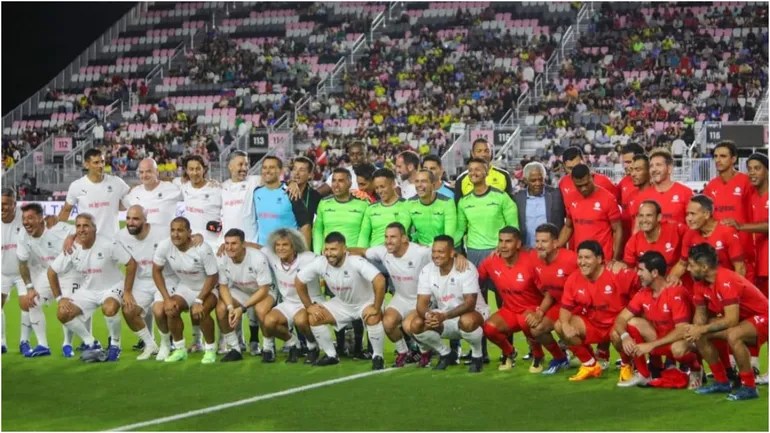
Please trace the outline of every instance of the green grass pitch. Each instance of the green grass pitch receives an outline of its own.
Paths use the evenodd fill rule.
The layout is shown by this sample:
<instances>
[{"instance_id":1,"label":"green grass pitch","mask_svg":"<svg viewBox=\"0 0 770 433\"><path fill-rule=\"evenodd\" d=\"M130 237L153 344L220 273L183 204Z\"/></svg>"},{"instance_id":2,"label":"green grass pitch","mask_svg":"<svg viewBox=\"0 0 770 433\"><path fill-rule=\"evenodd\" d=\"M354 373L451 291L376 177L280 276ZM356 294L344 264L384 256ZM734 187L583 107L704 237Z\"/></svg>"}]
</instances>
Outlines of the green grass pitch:
<instances>
[{"instance_id":1,"label":"green grass pitch","mask_svg":"<svg viewBox=\"0 0 770 433\"><path fill-rule=\"evenodd\" d=\"M450 367L445 373L409 367L168 422L146 426L139 430L206 431L290 430L295 431L425 431L511 431L519 430L596 431L619 430L646 431L768 431L768 387L760 387L760 399L746 402L727 402L724 395L698 396L688 390L621 389L615 386L618 373L612 366L601 378L579 383L567 382L574 369L549 377L528 373L528 363L520 360L512 371L498 373L494 359L480 375L470 375L465 366ZM186 362L169 365L153 361L137 362L130 347L137 339L123 324L123 355L118 363L86 364L76 359L65 359L60 355L61 333L53 305L46 308L52 357L25 360L18 352L19 322L17 299L12 294L5 309L9 353L2 356L2 429L21 431L106 430L187 412L371 371L370 362L345 359L338 365L324 368L285 364L282 353L275 364L262 364L260 359L249 356L241 363L200 365L201 354L193 354ZM106 344L107 332L100 312L93 318L96 337ZM517 333L516 343L520 353L527 353L524 339ZM386 347L386 364L393 363L392 345ZM491 357L496 360L500 350L490 344Z\"/></svg>"}]
</instances>

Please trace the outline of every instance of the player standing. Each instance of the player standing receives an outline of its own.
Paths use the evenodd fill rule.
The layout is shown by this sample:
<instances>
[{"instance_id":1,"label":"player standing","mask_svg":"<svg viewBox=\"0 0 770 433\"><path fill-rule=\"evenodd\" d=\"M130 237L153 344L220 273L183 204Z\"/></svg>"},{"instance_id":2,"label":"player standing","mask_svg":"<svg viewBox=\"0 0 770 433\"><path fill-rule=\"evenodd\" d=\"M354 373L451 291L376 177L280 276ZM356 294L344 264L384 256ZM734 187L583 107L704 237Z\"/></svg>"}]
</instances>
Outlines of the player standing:
<instances>
[{"instance_id":1,"label":"player standing","mask_svg":"<svg viewBox=\"0 0 770 433\"><path fill-rule=\"evenodd\" d=\"M14 189L2 188L2 279L2 304L3 310L12 287L16 287L20 300L26 293L26 288L19 274L19 265L17 257L17 247L23 226L22 221L22 212L17 208ZM20 353L25 354L30 351L29 336L31 328L29 313L21 309L21 324ZM2 354L7 352L5 335L5 313L2 317Z\"/></svg>"}]
</instances>

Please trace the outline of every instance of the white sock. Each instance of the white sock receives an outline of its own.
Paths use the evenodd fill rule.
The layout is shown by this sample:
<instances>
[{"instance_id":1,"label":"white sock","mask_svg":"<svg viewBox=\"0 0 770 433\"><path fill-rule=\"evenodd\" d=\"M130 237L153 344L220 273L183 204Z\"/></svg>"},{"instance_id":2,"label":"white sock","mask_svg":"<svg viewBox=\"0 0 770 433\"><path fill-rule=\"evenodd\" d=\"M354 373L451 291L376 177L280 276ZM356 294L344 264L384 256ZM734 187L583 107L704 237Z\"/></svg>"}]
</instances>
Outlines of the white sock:
<instances>
[{"instance_id":1,"label":"white sock","mask_svg":"<svg viewBox=\"0 0 770 433\"><path fill-rule=\"evenodd\" d=\"M226 343L229 350L236 350L240 353L240 345L238 341L236 333L233 331L223 335L223 337Z\"/></svg>"},{"instance_id":2,"label":"white sock","mask_svg":"<svg viewBox=\"0 0 770 433\"><path fill-rule=\"evenodd\" d=\"M144 319L145 324L151 335L151 338L155 338L152 335L153 326L154 322L154 316L151 309L149 309L149 311L145 314Z\"/></svg>"},{"instance_id":3,"label":"white sock","mask_svg":"<svg viewBox=\"0 0 770 433\"><path fill-rule=\"evenodd\" d=\"M86 327L85 322L82 315L79 315L65 324L65 326L73 332L80 337L84 344L88 346L92 346L95 340L88 328Z\"/></svg>"},{"instance_id":4,"label":"white sock","mask_svg":"<svg viewBox=\"0 0 770 433\"><path fill-rule=\"evenodd\" d=\"M337 353L333 343L331 333L327 325L321 325L319 326L311 326L311 331L312 331L317 343L321 350L323 350L326 355L330 357L337 357Z\"/></svg>"},{"instance_id":5,"label":"white sock","mask_svg":"<svg viewBox=\"0 0 770 433\"><path fill-rule=\"evenodd\" d=\"M133 332L137 335L138 339L139 338L144 342L146 346L155 345L155 342L153 336L151 335L149 330L145 327L138 331Z\"/></svg>"},{"instance_id":6,"label":"white sock","mask_svg":"<svg viewBox=\"0 0 770 433\"><path fill-rule=\"evenodd\" d=\"M287 347L294 347L298 346L299 341L296 335L297 334L293 332L291 333L291 337L288 341L287 339L286 343L285 343Z\"/></svg>"},{"instance_id":7,"label":"white sock","mask_svg":"<svg viewBox=\"0 0 770 433\"><path fill-rule=\"evenodd\" d=\"M372 356L376 356L383 357L384 347L385 333L384 328L381 321L374 325L366 325L368 336L372 346Z\"/></svg>"},{"instance_id":8,"label":"white sock","mask_svg":"<svg viewBox=\"0 0 770 433\"><path fill-rule=\"evenodd\" d=\"M91 316L84 320L84 327L85 325L91 335L92 333L93 335L92 319L93 316Z\"/></svg>"},{"instance_id":9,"label":"white sock","mask_svg":"<svg viewBox=\"0 0 770 433\"><path fill-rule=\"evenodd\" d=\"M204 343L204 351L208 352L211 351L216 351L216 343Z\"/></svg>"},{"instance_id":10,"label":"white sock","mask_svg":"<svg viewBox=\"0 0 770 433\"><path fill-rule=\"evenodd\" d=\"M39 305L30 309L29 314L30 323L33 330L37 339L37 344L45 347L49 347L47 338L46 329L46 318L41 305Z\"/></svg>"},{"instance_id":11,"label":"white sock","mask_svg":"<svg viewBox=\"0 0 770 433\"><path fill-rule=\"evenodd\" d=\"M72 345L72 338L73 334L72 330L67 327L66 325L62 325L63 333L63 346L66 345Z\"/></svg>"},{"instance_id":12,"label":"white sock","mask_svg":"<svg viewBox=\"0 0 770 433\"><path fill-rule=\"evenodd\" d=\"M405 338L402 338L395 342L394 341L395 347L396 349L399 354L407 353L408 351L408 347L404 339Z\"/></svg>"},{"instance_id":13,"label":"white sock","mask_svg":"<svg viewBox=\"0 0 770 433\"><path fill-rule=\"evenodd\" d=\"M122 319L117 313L115 316L105 316L105 320L108 326L109 335L111 339L111 345L120 348L121 331Z\"/></svg>"},{"instance_id":14,"label":"white sock","mask_svg":"<svg viewBox=\"0 0 770 433\"><path fill-rule=\"evenodd\" d=\"M173 343L176 350L186 350L185 341L185 340L183 337L182 339L178 341L174 341Z\"/></svg>"},{"instance_id":15,"label":"white sock","mask_svg":"<svg viewBox=\"0 0 770 433\"><path fill-rule=\"evenodd\" d=\"M170 333L164 333L160 331L159 330L160 338L160 343L161 347L170 347L171 345L171 338Z\"/></svg>"},{"instance_id":16,"label":"white sock","mask_svg":"<svg viewBox=\"0 0 770 433\"><path fill-rule=\"evenodd\" d=\"M270 351L275 352L275 339L272 337L264 337L263 340L263 351Z\"/></svg>"},{"instance_id":17,"label":"white sock","mask_svg":"<svg viewBox=\"0 0 770 433\"><path fill-rule=\"evenodd\" d=\"M31 328L30 320L29 316L29 312L25 311L21 311L21 324L20 337L20 341L29 341Z\"/></svg>"},{"instance_id":18,"label":"white sock","mask_svg":"<svg viewBox=\"0 0 770 433\"><path fill-rule=\"evenodd\" d=\"M758 357L752 356L751 359L751 366L759 371L759 361Z\"/></svg>"},{"instance_id":19,"label":"white sock","mask_svg":"<svg viewBox=\"0 0 770 433\"><path fill-rule=\"evenodd\" d=\"M192 327L192 336L193 344L200 344L201 342L201 335L200 326L194 325Z\"/></svg>"},{"instance_id":20,"label":"white sock","mask_svg":"<svg viewBox=\"0 0 770 433\"><path fill-rule=\"evenodd\" d=\"M441 356L445 356L450 353L450 349L443 342L440 335L436 331L428 330L422 333L413 335L416 339L426 346L437 351Z\"/></svg>"},{"instance_id":21,"label":"white sock","mask_svg":"<svg viewBox=\"0 0 770 433\"><path fill-rule=\"evenodd\" d=\"M468 342L471 346L471 352L473 358L481 358L483 355L482 351L481 342L483 336L483 332L481 326L475 330L471 332L460 331L461 337Z\"/></svg>"},{"instance_id":22,"label":"white sock","mask_svg":"<svg viewBox=\"0 0 770 433\"><path fill-rule=\"evenodd\" d=\"M306 343L308 350L315 350L318 346L317 342L314 342L306 341Z\"/></svg>"}]
</instances>

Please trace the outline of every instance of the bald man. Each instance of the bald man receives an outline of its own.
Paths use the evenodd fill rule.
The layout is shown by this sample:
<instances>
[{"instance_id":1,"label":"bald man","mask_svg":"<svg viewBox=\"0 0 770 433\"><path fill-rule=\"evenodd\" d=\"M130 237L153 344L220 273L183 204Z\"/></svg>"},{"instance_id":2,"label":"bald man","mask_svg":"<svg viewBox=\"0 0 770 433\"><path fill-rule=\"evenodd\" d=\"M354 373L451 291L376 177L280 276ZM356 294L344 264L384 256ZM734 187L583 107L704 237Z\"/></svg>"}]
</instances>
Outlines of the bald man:
<instances>
[{"instance_id":1,"label":"bald man","mask_svg":"<svg viewBox=\"0 0 770 433\"><path fill-rule=\"evenodd\" d=\"M147 157L138 164L137 174L141 183L130 190L123 200L125 208L136 205L141 205L147 213L147 223L167 228L176 214L177 203L183 200L180 188L170 182L160 181L156 160Z\"/></svg>"}]
</instances>

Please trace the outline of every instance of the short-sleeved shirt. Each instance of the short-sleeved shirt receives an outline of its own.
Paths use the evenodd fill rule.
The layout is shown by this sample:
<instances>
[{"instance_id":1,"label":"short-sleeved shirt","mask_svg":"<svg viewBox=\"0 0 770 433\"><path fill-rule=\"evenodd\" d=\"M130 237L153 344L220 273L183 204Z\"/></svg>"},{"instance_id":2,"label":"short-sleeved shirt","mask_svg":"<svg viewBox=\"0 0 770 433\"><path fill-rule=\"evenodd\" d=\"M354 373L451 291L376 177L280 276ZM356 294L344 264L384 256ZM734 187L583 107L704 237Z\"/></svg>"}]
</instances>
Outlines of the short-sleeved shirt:
<instances>
[{"instance_id":1,"label":"short-sleeved shirt","mask_svg":"<svg viewBox=\"0 0 770 433\"><path fill-rule=\"evenodd\" d=\"M464 272L460 272L453 266L452 270L446 275L441 275L440 268L431 262L424 267L420 274L418 282L418 295L432 296L436 303L439 310L445 312L449 311L463 304L464 302L464 295L473 294L477 294L475 310L480 312L489 308L480 293L477 269L469 262L468 267Z\"/></svg>"},{"instance_id":2,"label":"short-sleeved shirt","mask_svg":"<svg viewBox=\"0 0 770 433\"><path fill-rule=\"evenodd\" d=\"M680 224L685 224L686 209L689 202L693 195L692 189L678 182L674 182L670 189L664 192L659 192L653 185L639 192L634 201L639 206L644 201L650 200L656 202L661 208L661 220L674 222Z\"/></svg>"},{"instance_id":3,"label":"short-sleeved shirt","mask_svg":"<svg viewBox=\"0 0 770 433\"><path fill-rule=\"evenodd\" d=\"M296 291L295 279L299 270L308 266L318 257L311 252L303 252L298 255L292 263L286 264L269 249L263 248L262 250L272 267L278 289L284 301L287 302L302 303ZM310 298L315 300L322 298L322 292L320 286L320 282L318 278L314 278L306 283Z\"/></svg>"},{"instance_id":4,"label":"short-sleeved shirt","mask_svg":"<svg viewBox=\"0 0 770 433\"><path fill-rule=\"evenodd\" d=\"M690 322L692 317L691 305L686 290L681 286L670 286L665 288L655 297L652 289L647 287L640 289L631 300L626 308L635 316L644 318L650 322L655 329L658 336L664 336L671 332L677 324Z\"/></svg>"},{"instance_id":5,"label":"short-sleeved shirt","mask_svg":"<svg viewBox=\"0 0 770 433\"><path fill-rule=\"evenodd\" d=\"M733 227L717 224L713 232L708 237L704 237L698 230L688 230L685 234L682 242L681 251L681 259L687 262L689 255L689 249L695 245L706 242L715 248L718 257L718 261L720 265L734 271L733 261L742 261L744 257L744 251L737 232Z\"/></svg>"},{"instance_id":6,"label":"short-sleeved shirt","mask_svg":"<svg viewBox=\"0 0 770 433\"><path fill-rule=\"evenodd\" d=\"M16 253L18 260L27 262L31 272L32 282L36 286L49 287L49 283L46 277L47 270L50 265L62 251L63 245L66 238L70 235L74 233L74 226L64 222L60 222L51 228L45 228L41 236L36 238L24 231L18 241L18 247ZM76 271L70 270L71 274L67 275L79 278Z\"/></svg>"},{"instance_id":7,"label":"short-sleeved shirt","mask_svg":"<svg viewBox=\"0 0 770 433\"><path fill-rule=\"evenodd\" d=\"M253 200L257 224L257 235L256 242L262 245L267 244L269 235L275 231L284 228L297 229L309 223L307 210L303 202L300 199L292 200L289 196L283 183L277 188L270 188L266 186L258 187L253 194Z\"/></svg>"},{"instance_id":8,"label":"short-sleeved shirt","mask_svg":"<svg viewBox=\"0 0 770 433\"><path fill-rule=\"evenodd\" d=\"M517 207L510 196L493 187L488 187L487 191L480 195L472 192L459 200L457 207L457 228L456 233L453 237L456 241L462 238L467 230L467 240L466 244L468 248L481 250L495 248L497 244L498 233L501 228L508 225L518 228L519 224Z\"/></svg>"},{"instance_id":9,"label":"short-sleeved shirt","mask_svg":"<svg viewBox=\"0 0 770 433\"><path fill-rule=\"evenodd\" d=\"M754 239L757 252L756 261L756 276L768 277L768 233L754 233ZM752 202L752 212L751 223L768 222L768 191L761 196L755 191Z\"/></svg>"},{"instance_id":10,"label":"short-sleeved shirt","mask_svg":"<svg viewBox=\"0 0 770 433\"><path fill-rule=\"evenodd\" d=\"M121 244L106 237L97 234L95 242L89 249L84 249L80 244L75 243L72 254L60 253L51 265L51 269L60 275L74 269L82 275L82 281L81 290L99 292L110 289L124 281L124 276L120 269L119 265L126 265L132 257Z\"/></svg>"},{"instance_id":11,"label":"short-sleeved shirt","mask_svg":"<svg viewBox=\"0 0 770 433\"><path fill-rule=\"evenodd\" d=\"M580 194L574 195L567 207L567 217L571 219L574 228L573 241L575 248L582 242L586 240L595 240L599 242L603 249L605 259L609 260L614 257L612 223L620 220L621 216L617 202L611 194L602 188L596 188L588 197L584 197Z\"/></svg>"},{"instance_id":12,"label":"short-sleeved shirt","mask_svg":"<svg viewBox=\"0 0 770 433\"><path fill-rule=\"evenodd\" d=\"M506 170L490 165L486 179L486 184L508 194L512 199L513 195L513 186L510 175ZM459 175L455 183L454 199L458 201L463 197L471 193L474 188L473 184L468 176L468 172L467 170Z\"/></svg>"},{"instance_id":13,"label":"short-sleeved shirt","mask_svg":"<svg viewBox=\"0 0 770 433\"><path fill-rule=\"evenodd\" d=\"M723 314L725 306L740 304L739 319L742 321L757 315L762 316L768 316L768 300L757 287L745 278L735 272L720 266L717 270L714 284L709 284L705 282L695 282L693 300L695 306L706 306L713 314Z\"/></svg>"},{"instance_id":14,"label":"short-sleeved shirt","mask_svg":"<svg viewBox=\"0 0 770 433\"><path fill-rule=\"evenodd\" d=\"M628 241L625 246L623 260L627 265L632 267L636 266L640 257L647 251L656 251L662 254L664 257L669 269L679 261L681 252L681 243L684 235L688 230L686 226L668 221L660 221L660 231L658 237L655 241L650 242L642 231L635 233Z\"/></svg>"},{"instance_id":15,"label":"short-sleeved shirt","mask_svg":"<svg viewBox=\"0 0 770 433\"><path fill-rule=\"evenodd\" d=\"M152 225L160 227L164 230L168 231L170 226L170 222L176 217L177 203L183 200L182 194L180 188L171 182L162 181L151 191L146 190L145 186L140 184L129 191L124 200L126 208L135 205L140 205L145 209L147 216L147 222Z\"/></svg>"},{"instance_id":16,"label":"short-sleeved shirt","mask_svg":"<svg viewBox=\"0 0 770 433\"><path fill-rule=\"evenodd\" d=\"M77 206L78 213L88 213L93 215L98 233L102 235L113 236L119 231L118 217L121 200L130 189L121 178L105 174L101 182L93 183L88 177L84 176L70 184L66 197L66 203L73 206Z\"/></svg>"},{"instance_id":17,"label":"short-sleeved shirt","mask_svg":"<svg viewBox=\"0 0 770 433\"><path fill-rule=\"evenodd\" d=\"M315 221L313 225L313 249L317 254L322 251L325 237L332 232L339 232L345 236L347 245L357 245L361 225L364 215L369 203L351 196L349 200L344 202L339 202L335 197L331 196L323 199L319 204Z\"/></svg>"},{"instance_id":18,"label":"short-sleeved shirt","mask_svg":"<svg viewBox=\"0 0 770 433\"><path fill-rule=\"evenodd\" d=\"M751 218L751 203L753 187L748 176L744 173L737 172L729 181L724 182L721 176L717 176L708 183L704 189L703 194L714 200L714 210L713 217L718 220L729 218L735 219L739 223L743 223L748 222Z\"/></svg>"},{"instance_id":19,"label":"short-sleeved shirt","mask_svg":"<svg viewBox=\"0 0 770 433\"><path fill-rule=\"evenodd\" d=\"M565 208L573 201L582 198L582 196L575 186L573 178L569 175L566 175L560 179L559 186L565 206ZM599 173L594 173L593 178L594 184L608 192L617 201L619 196L617 188L608 177Z\"/></svg>"},{"instance_id":20,"label":"short-sleeved shirt","mask_svg":"<svg viewBox=\"0 0 770 433\"><path fill-rule=\"evenodd\" d=\"M230 229L234 228L243 229L246 241L256 239L257 225L253 204L253 192L261 183L261 176L248 176L244 181L238 182L233 182L230 178L222 183L222 233L227 233Z\"/></svg>"},{"instance_id":21,"label":"short-sleeved shirt","mask_svg":"<svg viewBox=\"0 0 770 433\"><path fill-rule=\"evenodd\" d=\"M243 259L240 263L235 263L229 256L225 255L219 260L219 284L225 284L230 288L237 289L249 295L256 293L261 286L272 285L272 277L268 260L265 255L258 250L253 248L246 248L246 253Z\"/></svg>"},{"instance_id":22,"label":"short-sleeved shirt","mask_svg":"<svg viewBox=\"0 0 770 433\"><path fill-rule=\"evenodd\" d=\"M327 287L342 303L354 306L360 306L373 302L374 296L372 282L376 276L380 274L376 267L361 257L353 256L347 254L341 267L330 266L325 256L319 256L307 266L299 270L297 277L300 281L306 284L317 278L323 278Z\"/></svg>"},{"instance_id":23,"label":"short-sleeved shirt","mask_svg":"<svg viewBox=\"0 0 770 433\"><path fill-rule=\"evenodd\" d=\"M165 239L160 244L157 249L153 259L154 263L160 266L169 267L173 270L182 285L193 291L199 291L203 288L203 284L207 277L218 273L218 267L216 259L210 247L206 242L196 247L191 247L182 253L169 239Z\"/></svg>"},{"instance_id":24,"label":"short-sleeved shirt","mask_svg":"<svg viewBox=\"0 0 770 433\"><path fill-rule=\"evenodd\" d=\"M635 199L640 191L638 187L634 185L630 176L626 176L621 179L617 186L619 199L618 202L621 207L621 218L624 236L624 240L628 239L633 232L634 227L633 224L635 218L638 211L639 204Z\"/></svg>"},{"instance_id":25,"label":"short-sleeved shirt","mask_svg":"<svg viewBox=\"0 0 770 433\"><path fill-rule=\"evenodd\" d=\"M118 240L134 259L137 264L136 280L146 280L148 283L153 281L152 271L153 267L153 260L156 251L162 241L168 239L168 229L161 226L150 225L149 231L147 235L144 239L140 240L128 233L127 229L122 229L118 235ZM165 267L163 272L167 277L175 275L169 267Z\"/></svg>"},{"instance_id":26,"label":"short-sleeved shirt","mask_svg":"<svg viewBox=\"0 0 770 433\"><path fill-rule=\"evenodd\" d=\"M412 226L414 230L411 236L412 240L422 245L428 246L432 245L434 238L439 235L444 235L455 236L457 222L456 207L454 200L437 193L436 198L431 203L426 205L417 197L413 198L408 201L409 205L409 214Z\"/></svg>"},{"instance_id":27,"label":"short-sleeved shirt","mask_svg":"<svg viewBox=\"0 0 770 433\"><path fill-rule=\"evenodd\" d=\"M405 298L416 302L417 296L417 287L419 275L424 266L431 262L431 249L427 247L414 243L409 243L407 250L401 257L397 257L387 252L387 248L383 245L367 249L366 252L366 258L370 260L380 260L387 269L395 289L395 293Z\"/></svg>"},{"instance_id":28,"label":"short-sleeved shirt","mask_svg":"<svg viewBox=\"0 0 770 433\"><path fill-rule=\"evenodd\" d=\"M596 281L590 281L580 272L574 272L567 280L562 300L562 308L583 317L597 327L606 328L613 326L616 317L626 306L638 287L638 278L634 270L626 269L616 274L604 268Z\"/></svg>"},{"instance_id":29,"label":"short-sleeved shirt","mask_svg":"<svg viewBox=\"0 0 770 433\"><path fill-rule=\"evenodd\" d=\"M577 254L570 250L563 248L558 249L553 261L546 263L537 256L537 252L533 250L530 255L533 262L536 277L535 280L536 287L543 293L549 293L556 303L560 303L562 298L565 284L570 275L578 271L577 262Z\"/></svg>"},{"instance_id":30,"label":"short-sleeved shirt","mask_svg":"<svg viewBox=\"0 0 770 433\"><path fill-rule=\"evenodd\" d=\"M397 201L390 205L386 205L381 201L369 205L364 213L358 238L358 247L365 248L376 246L384 244L384 237L387 225L394 222L400 222L409 233L411 222L409 215L409 202L400 197Z\"/></svg>"},{"instance_id":31,"label":"short-sleeved shirt","mask_svg":"<svg viewBox=\"0 0 770 433\"><path fill-rule=\"evenodd\" d=\"M25 230L22 224L22 210L17 205L14 218L10 223L2 223L2 275L6 278L18 278L19 272L17 253L18 243Z\"/></svg>"},{"instance_id":32,"label":"short-sleeved shirt","mask_svg":"<svg viewBox=\"0 0 770 433\"><path fill-rule=\"evenodd\" d=\"M497 255L488 256L480 264L478 270L480 281L491 280L502 299L502 307L515 313L522 313L536 310L540 305L543 299L543 295L537 288L535 283L536 275L528 254L522 251L514 264L509 266L504 259Z\"/></svg>"},{"instance_id":33,"label":"short-sleeved shirt","mask_svg":"<svg viewBox=\"0 0 770 433\"><path fill-rule=\"evenodd\" d=\"M190 182L181 183L180 187L184 199L185 207L184 217L188 219L193 233L198 233L202 235L205 241L212 249L218 247L220 235L217 233L211 232L206 229L207 223L211 221L221 221L222 207L222 189L219 183L209 179L201 188L194 188Z\"/></svg>"}]
</instances>

